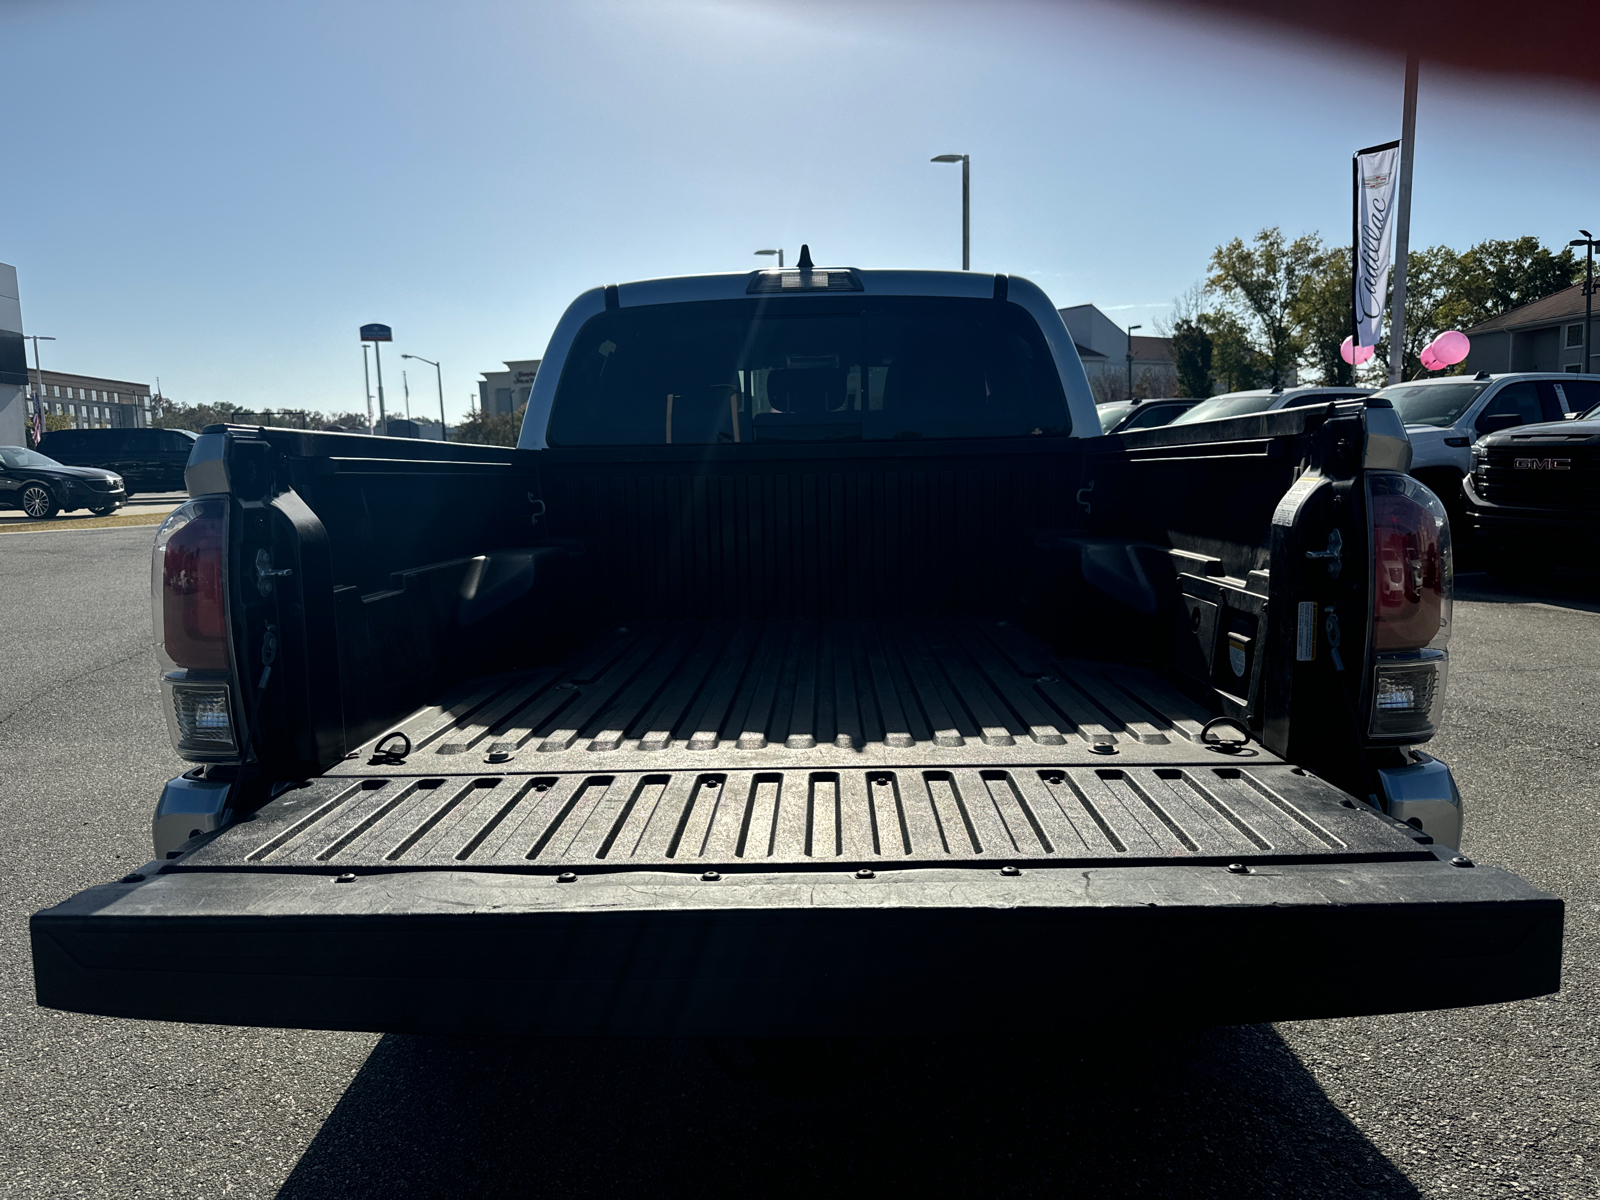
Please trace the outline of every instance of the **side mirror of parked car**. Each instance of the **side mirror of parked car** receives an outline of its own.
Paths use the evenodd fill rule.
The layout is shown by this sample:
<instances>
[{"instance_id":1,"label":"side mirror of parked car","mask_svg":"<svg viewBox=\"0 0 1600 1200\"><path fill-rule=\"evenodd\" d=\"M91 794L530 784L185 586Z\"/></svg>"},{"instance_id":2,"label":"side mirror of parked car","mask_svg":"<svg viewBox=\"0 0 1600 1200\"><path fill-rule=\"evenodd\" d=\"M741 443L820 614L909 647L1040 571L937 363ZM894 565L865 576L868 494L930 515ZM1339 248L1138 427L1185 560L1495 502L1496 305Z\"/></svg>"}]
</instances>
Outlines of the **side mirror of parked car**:
<instances>
[{"instance_id":1,"label":"side mirror of parked car","mask_svg":"<svg viewBox=\"0 0 1600 1200\"><path fill-rule=\"evenodd\" d=\"M1525 423L1520 414L1503 412L1485 415L1479 418L1476 424L1476 428L1480 436L1519 426Z\"/></svg>"}]
</instances>

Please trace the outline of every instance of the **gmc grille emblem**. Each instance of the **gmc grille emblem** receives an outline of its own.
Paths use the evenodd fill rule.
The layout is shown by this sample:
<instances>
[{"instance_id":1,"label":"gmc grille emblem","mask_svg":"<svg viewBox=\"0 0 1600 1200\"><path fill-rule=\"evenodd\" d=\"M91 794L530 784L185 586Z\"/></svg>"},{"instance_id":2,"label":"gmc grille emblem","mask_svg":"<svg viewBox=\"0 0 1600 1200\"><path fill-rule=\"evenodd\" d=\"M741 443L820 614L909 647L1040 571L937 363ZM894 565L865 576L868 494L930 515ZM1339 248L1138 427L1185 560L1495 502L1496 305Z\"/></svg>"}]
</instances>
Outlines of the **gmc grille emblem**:
<instances>
[{"instance_id":1,"label":"gmc grille emblem","mask_svg":"<svg viewBox=\"0 0 1600 1200\"><path fill-rule=\"evenodd\" d=\"M1514 469L1523 470L1540 470L1565 471L1571 469L1571 460L1567 458L1515 458L1513 464Z\"/></svg>"}]
</instances>

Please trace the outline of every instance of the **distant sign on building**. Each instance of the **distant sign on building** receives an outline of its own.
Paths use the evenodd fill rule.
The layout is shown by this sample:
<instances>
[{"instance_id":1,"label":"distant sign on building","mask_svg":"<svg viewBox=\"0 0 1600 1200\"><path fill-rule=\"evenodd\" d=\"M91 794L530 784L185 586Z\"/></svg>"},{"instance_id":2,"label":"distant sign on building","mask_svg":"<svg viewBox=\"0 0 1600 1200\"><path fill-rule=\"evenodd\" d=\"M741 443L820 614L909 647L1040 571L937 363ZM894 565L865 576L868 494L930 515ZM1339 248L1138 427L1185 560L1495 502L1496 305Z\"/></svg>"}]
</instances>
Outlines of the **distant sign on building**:
<instances>
[{"instance_id":1,"label":"distant sign on building","mask_svg":"<svg viewBox=\"0 0 1600 1200\"><path fill-rule=\"evenodd\" d=\"M360 327L360 340L367 342L392 342L392 328L386 325L371 322Z\"/></svg>"},{"instance_id":2,"label":"distant sign on building","mask_svg":"<svg viewBox=\"0 0 1600 1200\"><path fill-rule=\"evenodd\" d=\"M502 415L516 412L526 404L539 368L540 360L510 360L505 363L507 371L482 373L484 377L479 383L480 410L486 415Z\"/></svg>"}]
</instances>

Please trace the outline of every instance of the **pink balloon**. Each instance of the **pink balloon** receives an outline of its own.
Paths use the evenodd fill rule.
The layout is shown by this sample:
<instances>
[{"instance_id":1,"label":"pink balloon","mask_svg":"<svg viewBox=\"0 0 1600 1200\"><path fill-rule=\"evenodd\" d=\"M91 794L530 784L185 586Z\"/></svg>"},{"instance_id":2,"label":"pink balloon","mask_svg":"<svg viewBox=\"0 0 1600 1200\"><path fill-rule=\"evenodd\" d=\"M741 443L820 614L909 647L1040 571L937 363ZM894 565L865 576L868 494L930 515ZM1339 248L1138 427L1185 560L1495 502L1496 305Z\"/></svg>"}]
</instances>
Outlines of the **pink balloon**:
<instances>
[{"instance_id":1,"label":"pink balloon","mask_svg":"<svg viewBox=\"0 0 1600 1200\"><path fill-rule=\"evenodd\" d=\"M1443 368L1446 364L1439 361L1434 352L1433 344L1431 343L1422 349L1419 356L1422 366L1429 371L1436 371Z\"/></svg>"},{"instance_id":2,"label":"pink balloon","mask_svg":"<svg viewBox=\"0 0 1600 1200\"><path fill-rule=\"evenodd\" d=\"M1431 343L1434 358L1442 365L1451 365L1461 362L1467 355L1470 349L1470 340L1464 333L1453 330L1439 334Z\"/></svg>"},{"instance_id":3,"label":"pink balloon","mask_svg":"<svg viewBox=\"0 0 1600 1200\"><path fill-rule=\"evenodd\" d=\"M1344 361L1353 365L1358 365L1370 359L1374 353L1374 347L1358 346L1353 346L1353 336L1347 336L1341 344L1340 351L1341 356Z\"/></svg>"}]
</instances>

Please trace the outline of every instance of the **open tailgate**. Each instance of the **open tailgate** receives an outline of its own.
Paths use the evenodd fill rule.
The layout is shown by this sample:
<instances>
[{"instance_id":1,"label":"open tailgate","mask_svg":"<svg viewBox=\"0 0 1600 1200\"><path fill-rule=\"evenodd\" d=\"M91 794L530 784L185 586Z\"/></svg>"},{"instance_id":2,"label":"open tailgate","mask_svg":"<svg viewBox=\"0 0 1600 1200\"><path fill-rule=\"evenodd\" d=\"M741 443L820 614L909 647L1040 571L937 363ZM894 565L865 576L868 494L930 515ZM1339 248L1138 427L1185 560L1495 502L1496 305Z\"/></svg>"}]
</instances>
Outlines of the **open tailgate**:
<instances>
[{"instance_id":1,"label":"open tailgate","mask_svg":"<svg viewBox=\"0 0 1600 1200\"><path fill-rule=\"evenodd\" d=\"M1563 902L1498 869L1473 865L1312 776L1265 756L1231 760L1199 748L1124 743L1105 765L1040 764L1023 745L997 752L989 766L909 749L872 764L724 768L679 746L644 764L637 750L610 769L583 768L581 747L552 756L560 769L427 773L434 762L367 764L283 794L245 821L189 843L181 855L33 915L31 927L39 1004L121 1017L379 1031L666 1035L922 1034L1024 1026L1047 1031L1068 1018L1251 1022L1483 1004L1555 992L1560 980Z\"/></svg>"}]
</instances>

